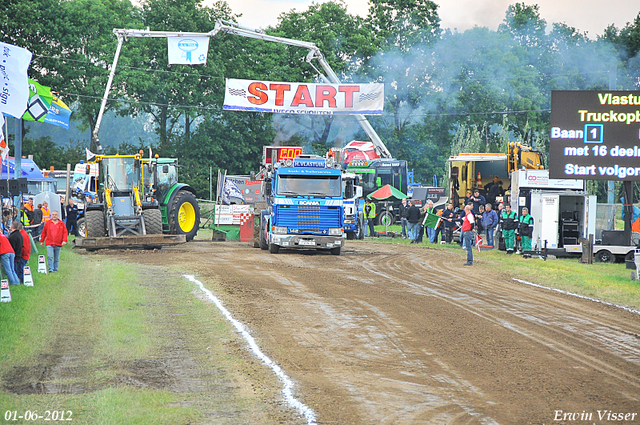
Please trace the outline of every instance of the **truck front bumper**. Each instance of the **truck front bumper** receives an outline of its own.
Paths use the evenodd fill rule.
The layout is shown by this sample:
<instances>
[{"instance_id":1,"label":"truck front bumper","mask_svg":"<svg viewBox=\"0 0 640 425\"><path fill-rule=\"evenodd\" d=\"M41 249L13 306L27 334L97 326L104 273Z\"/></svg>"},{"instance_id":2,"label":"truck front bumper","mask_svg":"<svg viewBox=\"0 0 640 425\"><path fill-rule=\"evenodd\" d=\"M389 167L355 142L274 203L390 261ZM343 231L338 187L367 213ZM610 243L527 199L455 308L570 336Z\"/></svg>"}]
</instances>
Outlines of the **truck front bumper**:
<instances>
[{"instance_id":1,"label":"truck front bumper","mask_svg":"<svg viewBox=\"0 0 640 425\"><path fill-rule=\"evenodd\" d=\"M330 249L343 246L343 238L336 236L297 235L276 235L272 234L270 242L284 248L293 248L326 249Z\"/></svg>"}]
</instances>

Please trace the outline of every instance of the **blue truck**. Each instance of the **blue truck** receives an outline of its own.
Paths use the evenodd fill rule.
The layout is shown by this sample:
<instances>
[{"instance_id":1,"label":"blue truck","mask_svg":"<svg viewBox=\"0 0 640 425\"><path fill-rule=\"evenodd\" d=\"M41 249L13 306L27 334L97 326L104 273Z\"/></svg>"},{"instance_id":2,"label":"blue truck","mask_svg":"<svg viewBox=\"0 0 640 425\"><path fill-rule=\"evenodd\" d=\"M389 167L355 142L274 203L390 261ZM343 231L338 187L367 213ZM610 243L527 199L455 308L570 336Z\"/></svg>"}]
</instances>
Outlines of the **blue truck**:
<instances>
[{"instance_id":1,"label":"blue truck","mask_svg":"<svg viewBox=\"0 0 640 425\"><path fill-rule=\"evenodd\" d=\"M313 155L299 155L292 159L280 160L267 165L263 186L267 208L260 212L260 235L259 246L273 254L278 253L280 248L291 249L310 249L329 250L334 255L340 255L344 240L344 216L342 174L340 166L331 158L324 158Z\"/></svg>"}]
</instances>

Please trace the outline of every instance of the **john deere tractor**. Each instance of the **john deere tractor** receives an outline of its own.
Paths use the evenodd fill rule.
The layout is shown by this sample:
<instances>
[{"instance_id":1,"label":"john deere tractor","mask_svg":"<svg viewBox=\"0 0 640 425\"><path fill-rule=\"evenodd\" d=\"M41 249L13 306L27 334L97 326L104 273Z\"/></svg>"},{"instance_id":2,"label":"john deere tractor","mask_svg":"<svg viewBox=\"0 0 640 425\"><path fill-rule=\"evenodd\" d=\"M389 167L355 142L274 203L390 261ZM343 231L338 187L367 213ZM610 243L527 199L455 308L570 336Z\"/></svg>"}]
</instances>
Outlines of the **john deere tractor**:
<instances>
[{"instance_id":1,"label":"john deere tractor","mask_svg":"<svg viewBox=\"0 0 640 425\"><path fill-rule=\"evenodd\" d=\"M184 234L188 242L196 236L200 223L200 211L194 190L191 186L178 182L178 161L174 158L156 158L146 158L142 160L143 164L145 193L146 198L158 203L162 216L162 225L164 233L175 234Z\"/></svg>"},{"instance_id":2,"label":"john deere tractor","mask_svg":"<svg viewBox=\"0 0 640 425\"><path fill-rule=\"evenodd\" d=\"M144 201L143 174L140 155L97 155L93 161L98 165L100 170L96 185L97 193L97 198L94 202L86 204L86 238L98 238L107 236L111 238L145 235L153 235L162 234L162 215L158 201Z\"/></svg>"}]
</instances>

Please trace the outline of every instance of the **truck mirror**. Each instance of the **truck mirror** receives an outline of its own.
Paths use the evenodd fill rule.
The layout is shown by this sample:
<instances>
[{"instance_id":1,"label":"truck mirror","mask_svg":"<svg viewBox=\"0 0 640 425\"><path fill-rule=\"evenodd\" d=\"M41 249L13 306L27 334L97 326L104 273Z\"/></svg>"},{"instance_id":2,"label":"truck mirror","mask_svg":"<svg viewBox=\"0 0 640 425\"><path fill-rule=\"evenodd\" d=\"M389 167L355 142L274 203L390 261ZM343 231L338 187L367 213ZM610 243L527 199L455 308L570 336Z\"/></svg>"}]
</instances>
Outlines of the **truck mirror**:
<instances>
[{"instance_id":1,"label":"truck mirror","mask_svg":"<svg viewBox=\"0 0 640 425\"><path fill-rule=\"evenodd\" d=\"M90 175L90 167L88 164L86 167L85 173L86 175Z\"/></svg>"},{"instance_id":2,"label":"truck mirror","mask_svg":"<svg viewBox=\"0 0 640 425\"><path fill-rule=\"evenodd\" d=\"M169 173L169 166L167 165L163 165L162 172L165 174Z\"/></svg>"},{"instance_id":3,"label":"truck mirror","mask_svg":"<svg viewBox=\"0 0 640 425\"><path fill-rule=\"evenodd\" d=\"M252 171L250 173L250 179L251 181L255 181L255 173L256 172Z\"/></svg>"},{"instance_id":4,"label":"truck mirror","mask_svg":"<svg viewBox=\"0 0 640 425\"><path fill-rule=\"evenodd\" d=\"M360 186L356 186L355 189L356 197L358 198L362 198L363 194L363 188Z\"/></svg>"},{"instance_id":5,"label":"truck mirror","mask_svg":"<svg viewBox=\"0 0 640 425\"><path fill-rule=\"evenodd\" d=\"M377 187L381 187L382 185L381 181L381 177L377 177L376 179L376 183Z\"/></svg>"}]
</instances>

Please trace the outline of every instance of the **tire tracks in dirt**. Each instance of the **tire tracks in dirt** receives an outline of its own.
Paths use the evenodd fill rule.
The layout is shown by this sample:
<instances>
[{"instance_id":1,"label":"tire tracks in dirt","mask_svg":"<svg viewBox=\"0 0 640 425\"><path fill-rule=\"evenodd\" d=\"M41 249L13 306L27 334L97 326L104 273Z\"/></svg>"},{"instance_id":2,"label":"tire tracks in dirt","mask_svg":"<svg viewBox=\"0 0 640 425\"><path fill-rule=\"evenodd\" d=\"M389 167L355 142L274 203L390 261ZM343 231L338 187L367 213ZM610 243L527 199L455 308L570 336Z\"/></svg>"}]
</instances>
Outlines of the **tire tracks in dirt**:
<instances>
[{"instance_id":1,"label":"tire tracks in dirt","mask_svg":"<svg viewBox=\"0 0 640 425\"><path fill-rule=\"evenodd\" d=\"M640 317L622 310L520 284L480 266L461 268L462 256L452 252L399 245L359 243L348 244L340 257L315 253L285 252L275 255L240 244L194 243L172 248L161 257L162 264L183 264L201 277L214 276L219 281L225 304L251 331L261 348L297 382L296 396L318 414L318 423L360 424L365 423L398 424L550 423L556 410L573 411L608 409L632 411L639 401ZM138 255L136 261L158 261Z\"/></svg>"}]
</instances>

